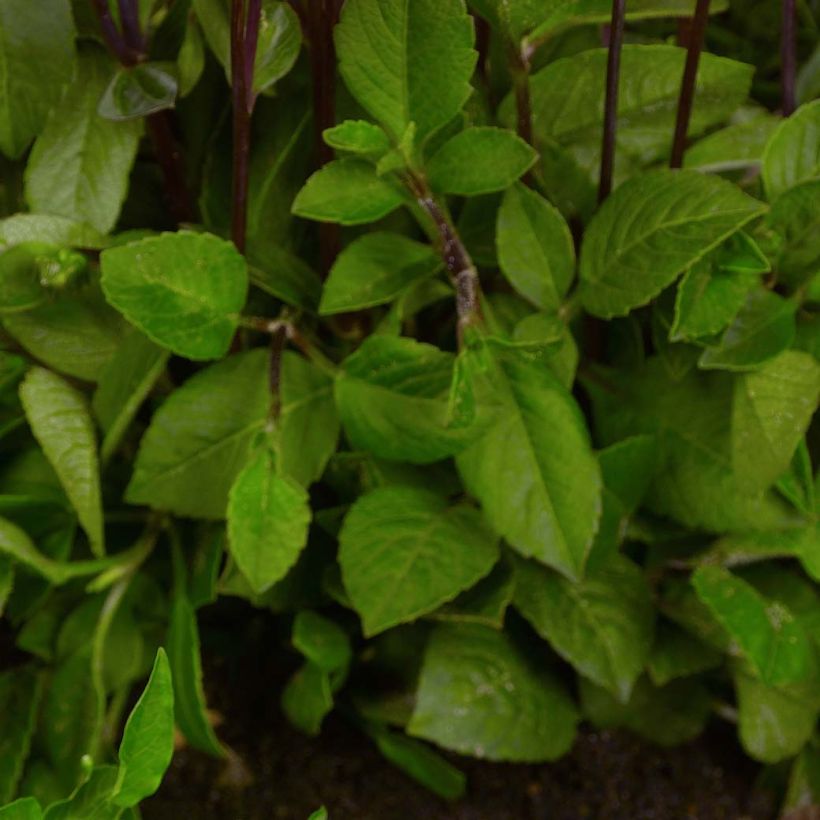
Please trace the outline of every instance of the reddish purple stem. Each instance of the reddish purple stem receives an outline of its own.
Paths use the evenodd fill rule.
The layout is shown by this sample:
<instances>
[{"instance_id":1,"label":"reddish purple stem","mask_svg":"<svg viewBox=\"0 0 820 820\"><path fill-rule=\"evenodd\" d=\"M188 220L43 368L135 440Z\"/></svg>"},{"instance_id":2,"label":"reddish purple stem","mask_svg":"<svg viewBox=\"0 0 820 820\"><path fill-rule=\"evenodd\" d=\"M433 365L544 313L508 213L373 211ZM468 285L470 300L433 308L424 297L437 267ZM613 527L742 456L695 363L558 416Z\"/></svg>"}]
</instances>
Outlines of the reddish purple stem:
<instances>
[{"instance_id":1,"label":"reddish purple stem","mask_svg":"<svg viewBox=\"0 0 820 820\"><path fill-rule=\"evenodd\" d=\"M682 167L694 99L699 61L703 46L708 19L710 0L697 0L696 8L689 31L685 66L680 91L670 163L670 168L678 168Z\"/></svg>"},{"instance_id":2,"label":"reddish purple stem","mask_svg":"<svg viewBox=\"0 0 820 820\"><path fill-rule=\"evenodd\" d=\"M795 0L783 0L782 7L781 69L782 75L782 111L784 116L789 117L796 108L797 41L797 16Z\"/></svg>"},{"instance_id":3,"label":"reddish purple stem","mask_svg":"<svg viewBox=\"0 0 820 820\"><path fill-rule=\"evenodd\" d=\"M613 0L609 38L602 150L598 198L599 203L603 201L611 194L613 179L620 68L620 61L624 35L625 13L625 0Z\"/></svg>"}]
</instances>

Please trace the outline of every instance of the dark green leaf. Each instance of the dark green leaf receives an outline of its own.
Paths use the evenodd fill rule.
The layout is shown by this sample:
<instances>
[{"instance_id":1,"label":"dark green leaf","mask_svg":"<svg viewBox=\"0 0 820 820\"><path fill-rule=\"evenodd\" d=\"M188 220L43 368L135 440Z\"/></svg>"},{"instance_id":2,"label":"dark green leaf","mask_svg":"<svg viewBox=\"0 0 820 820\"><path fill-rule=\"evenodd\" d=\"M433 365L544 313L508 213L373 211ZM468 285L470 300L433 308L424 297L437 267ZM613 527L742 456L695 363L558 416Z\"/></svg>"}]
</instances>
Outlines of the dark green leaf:
<instances>
[{"instance_id":1,"label":"dark green leaf","mask_svg":"<svg viewBox=\"0 0 820 820\"><path fill-rule=\"evenodd\" d=\"M295 648L309 661L315 664L326 672L330 673L347 668L352 658L352 652L349 639L343 629L334 622L310 610L303 610L296 614L293 625L292 642Z\"/></svg>"},{"instance_id":2,"label":"dark green leaf","mask_svg":"<svg viewBox=\"0 0 820 820\"><path fill-rule=\"evenodd\" d=\"M327 145L337 150L347 151L351 153L375 156L381 156L390 149L390 141L383 129L372 123L361 120L346 120L340 124L323 132L323 138Z\"/></svg>"},{"instance_id":3,"label":"dark green leaf","mask_svg":"<svg viewBox=\"0 0 820 820\"><path fill-rule=\"evenodd\" d=\"M802 182L817 176L820 172L820 100L816 100L800 107L791 117L784 119L768 141L763 157L762 172L763 180L768 198L772 201L782 193Z\"/></svg>"},{"instance_id":4,"label":"dark green leaf","mask_svg":"<svg viewBox=\"0 0 820 820\"><path fill-rule=\"evenodd\" d=\"M167 65L154 63L142 63L132 67L119 68L108 85L99 102L96 112L103 118L115 121L137 119L174 106L178 89L178 80Z\"/></svg>"},{"instance_id":5,"label":"dark green leaf","mask_svg":"<svg viewBox=\"0 0 820 820\"><path fill-rule=\"evenodd\" d=\"M0 712L3 716L3 730L0 736L0 803L4 804L11 800L14 796L28 756L34 731L37 712L42 693L42 680L31 665L13 668L0 674ZM14 815L9 813L9 819Z\"/></svg>"}]
</instances>

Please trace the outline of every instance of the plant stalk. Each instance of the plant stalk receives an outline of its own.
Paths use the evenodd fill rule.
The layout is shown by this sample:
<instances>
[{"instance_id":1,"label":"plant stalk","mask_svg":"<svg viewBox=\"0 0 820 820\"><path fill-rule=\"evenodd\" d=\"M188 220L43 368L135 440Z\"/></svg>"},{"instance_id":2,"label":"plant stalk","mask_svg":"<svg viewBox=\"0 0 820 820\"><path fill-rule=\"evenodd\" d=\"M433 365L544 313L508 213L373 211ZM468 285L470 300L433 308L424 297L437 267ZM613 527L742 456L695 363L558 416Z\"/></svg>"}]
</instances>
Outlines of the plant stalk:
<instances>
[{"instance_id":1,"label":"plant stalk","mask_svg":"<svg viewBox=\"0 0 820 820\"><path fill-rule=\"evenodd\" d=\"M782 0L781 68L782 102L782 112L785 118L792 115L796 108L797 43L797 12L795 0Z\"/></svg>"},{"instance_id":2,"label":"plant stalk","mask_svg":"<svg viewBox=\"0 0 820 820\"><path fill-rule=\"evenodd\" d=\"M680 91L670 163L671 168L682 168L694 98L699 60L703 47L708 20L710 0L698 0L688 35L686 61Z\"/></svg>"},{"instance_id":3,"label":"plant stalk","mask_svg":"<svg viewBox=\"0 0 820 820\"><path fill-rule=\"evenodd\" d=\"M625 0L613 0L609 37L604 118L600 175L598 194L599 203L604 201L611 193L613 180L619 84L621 54L624 36L625 18Z\"/></svg>"}]
</instances>

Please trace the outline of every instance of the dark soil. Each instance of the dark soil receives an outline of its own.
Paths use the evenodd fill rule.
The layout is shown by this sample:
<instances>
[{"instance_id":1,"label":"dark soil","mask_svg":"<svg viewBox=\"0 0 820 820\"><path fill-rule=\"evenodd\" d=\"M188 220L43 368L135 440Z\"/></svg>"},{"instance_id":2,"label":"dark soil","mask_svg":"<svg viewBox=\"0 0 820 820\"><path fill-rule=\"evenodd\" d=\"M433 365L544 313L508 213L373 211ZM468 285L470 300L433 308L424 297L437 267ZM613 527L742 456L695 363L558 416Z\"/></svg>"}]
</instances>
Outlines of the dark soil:
<instances>
[{"instance_id":1,"label":"dark soil","mask_svg":"<svg viewBox=\"0 0 820 820\"><path fill-rule=\"evenodd\" d=\"M223 716L219 734L239 757L227 764L186 748L178 752L158 794L142 806L144 820L304 820L321 805L326 805L331 820L435 820L447 818L458 820L576 820L587 818L622 820L696 818L700 820L768 820L775 816L773 796L753 787L759 769L741 753L730 727L715 725L698 741L673 749L659 749L623 733L582 730L571 753L557 763L541 765L496 764L450 757L469 776L466 799L453 806L434 796L385 761L366 737L333 713L326 721L320 738L308 738L290 726L279 708L280 685L294 667L294 660L281 651L279 637L271 632L271 620L263 618L250 623L241 649L230 644L228 631L215 637L203 628L206 664L205 683L210 705Z\"/></svg>"}]
</instances>

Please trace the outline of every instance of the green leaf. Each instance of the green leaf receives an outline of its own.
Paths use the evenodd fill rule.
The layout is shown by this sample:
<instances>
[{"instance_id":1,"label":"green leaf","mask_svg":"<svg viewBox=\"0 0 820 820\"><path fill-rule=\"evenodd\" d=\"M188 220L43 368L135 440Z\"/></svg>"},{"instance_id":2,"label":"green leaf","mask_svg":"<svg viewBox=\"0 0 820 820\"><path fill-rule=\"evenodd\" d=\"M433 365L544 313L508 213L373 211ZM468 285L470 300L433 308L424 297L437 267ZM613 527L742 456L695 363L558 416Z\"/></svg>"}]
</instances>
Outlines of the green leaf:
<instances>
[{"instance_id":1,"label":"green leaf","mask_svg":"<svg viewBox=\"0 0 820 820\"><path fill-rule=\"evenodd\" d=\"M122 338L124 323L119 315L107 305L95 285L67 293L61 293L58 298L26 312L3 317L3 328L14 338L36 359L54 369L85 381L96 382L102 370L114 354Z\"/></svg>"},{"instance_id":2,"label":"green leaf","mask_svg":"<svg viewBox=\"0 0 820 820\"><path fill-rule=\"evenodd\" d=\"M33 667L29 666L13 668L0 674L0 712L3 716L3 730L0 736L0 803L5 804L14 797L29 753L43 687L42 680ZM10 819L14 815L9 813Z\"/></svg>"},{"instance_id":3,"label":"green leaf","mask_svg":"<svg viewBox=\"0 0 820 820\"><path fill-rule=\"evenodd\" d=\"M288 3L263 0L253 74L252 91L258 94L270 89L273 85L293 68L301 48L301 30L298 16Z\"/></svg>"},{"instance_id":4,"label":"green leaf","mask_svg":"<svg viewBox=\"0 0 820 820\"><path fill-rule=\"evenodd\" d=\"M747 485L762 489L768 487L787 470L797 447L806 432L816 410L820 396L820 363L810 355L799 351L786 351L765 364L760 370L742 374L735 382L732 416L732 461L737 474Z\"/></svg>"},{"instance_id":5,"label":"green leaf","mask_svg":"<svg viewBox=\"0 0 820 820\"><path fill-rule=\"evenodd\" d=\"M482 126L467 128L444 143L429 161L427 171L430 184L435 192L474 196L503 190L509 187L535 163L538 154L526 142L512 132L501 128Z\"/></svg>"},{"instance_id":6,"label":"green leaf","mask_svg":"<svg viewBox=\"0 0 820 820\"><path fill-rule=\"evenodd\" d=\"M369 162L351 157L328 163L310 177L293 202L292 211L297 216L325 222L338 222L344 225L356 225L375 221L389 214L403 203L404 195L398 187L387 179L377 176L375 168Z\"/></svg>"},{"instance_id":7,"label":"green leaf","mask_svg":"<svg viewBox=\"0 0 820 820\"><path fill-rule=\"evenodd\" d=\"M458 468L467 489L480 500L489 523L522 555L535 558L574 579L580 577L597 527L601 508L599 467L591 449L588 433L579 409L570 394L540 362L511 351L503 351L493 355L483 379L483 389L489 392L498 410L489 431L457 457Z\"/></svg>"},{"instance_id":8,"label":"green leaf","mask_svg":"<svg viewBox=\"0 0 820 820\"><path fill-rule=\"evenodd\" d=\"M695 638L687 632L670 622L662 620L657 625L655 641L647 665L647 670L653 684L657 687L662 687L674 679L691 676L718 666L722 663L723 656L716 648Z\"/></svg>"},{"instance_id":9,"label":"green leaf","mask_svg":"<svg viewBox=\"0 0 820 820\"><path fill-rule=\"evenodd\" d=\"M0 102L0 151L13 159L20 156L34 137L43 129L49 109L59 100L62 85L71 73L74 60L74 28L72 21L71 4L66 0L45 0L35 3L24 0L6 0L0 9L0 86L4 87Z\"/></svg>"},{"instance_id":10,"label":"green leaf","mask_svg":"<svg viewBox=\"0 0 820 820\"><path fill-rule=\"evenodd\" d=\"M765 206L725 180L691 171L664 171L647 172L624 183L602 206L591 222L584 238L580 264L581 294L585 307L593 314L607 318L624 315L634 308L645 304L671 283L684 271L742 227L765 211Z\"/></svg>"},{"instance_id":11,"label":"green leaf","mask_svg":"<svg viewBox=\"0 0 820 820\"><path fill-rule=\"evenodd\" d=\"M75 789L70 797L51 804L45 812L44 820L118 820L124 816L122 809L111 802L111 794L117 778L117 768L111 765L95 766L86 779Z\"/></svg>"},{"instance_id":12,"label":"green leaf","mask_svg":"<svg viewBox=\"0 0 820 820\"><path fill-rule=\"evenodd\" d=\"M379 305L393 300L412 284L431 277L441 265L440 260L431 247L398 234L383 232L373 232L360 237L352 242L340 253L331 269L323 290L319 311L321 315L331 315Z\"/></svg>"},{"instance_id":13,"label":"green leaf","mask_svg":"<svg viewBox=\"0 0 820 820\"><path fill-rule=\"evenodd\" d=\"M202 681L199 635L195 612L185 591L184 578L175 587L172 601L167 644L167 649L173 685L175 721L187 740L194 748L217 757L223 757L225 753L206 714L206 704Z\"/></svg>"},{"instance_id":14,"label":"green leaf","mask_svg":"<svg viewBox=\"0 0 820 820\"><path fill-rule=\"evenodd\" d=\"M28 372L20 387L20 396L31 430L57 474L66 493L76 511L81 524L89 539L92 550L98 556L104 554L104 536L99 467L94 430L88 406L84 396L59 376L43 368L35 367Z\"/></svg>"},{"instance_id":15,"label":"green leaf","mask_svg":"<svg viewBox=\"0 0 820 820\"><path fill-rule=\"evenodd\" d=\"M771 136L764 152L762 166L762 176L768 198L771 202L782 193L802 182L820 175L820 99L801 106L791 117L784 120Z\"/></svg>"},{"instance_id":16,"label":"green leaf","mask_svg":"<svg viewBox=\"0 0 820 820\"><path fill-rule=\"evenodd\" d=\"M102 284L108 301L157 343L180 355L199 360L219 358L227 353L236 328L236 314L244 307L249 277L244 260L232 244L211 235L184 231L149 238L106 250L101 256Z\"/></svg>"},{"instance_id":17,"label":"green leaf","mask_svg":"<svg viewBox=\"0 0 820 820\"><path fill-rule=\"evenodd\" d=\"M36 241L63 247L76 247L94 249L104 247L105 241L100 233L88 225L63 217L40 214L20 213L0 220L0 243L11 246L25 242Z\"/></svg>"},{"instance_id":18,"label":"green leaf","mask_svg":"<svg viewBox=\"0 0 820 820\"><path fill-rule=\"evenodd\" d=\"M671 341L689 340L714 334L724 329L741 309L750 290L760 283L759 274L768 272L770 266L752 240L742 232L738 232L713 253L697 262L685 273L677 288L673 322L669 336Z\"/></svg>"},{"instance_id":19,"label":"green leaf","mask_svg":"<svg viewBox=\"0 0 820 820\"><path fill-rule=\"evenodd\" d=\"M774 493L749 492L738 479L731 462L731 422L733 383L722 374L691 370L679 379L672 379L659 356L632 370L599 371L584 381L593 401L596 435L602 444L616 443L631 435L653 434L657 436L657 466L644 502L645 509L691 528L717 533L782 528L795 525L795 513Z\"/></svg>"},{"instance_id":20,"label":"green leaf","mask_svg":"<svg viewBox=\"0 0 820 820\"><path fill-rule=\"evenodd\" d=\"M402 734L390 731L379 725L370 725L367 731L384 757L419 783L446 800L457 800L464 796L466 789L466 777L462 772L426 745Z\"/></svg>"},{"instance_id":21,"label":"green leaf","mask_svg":"<svg viewBox=\"0 0 820 820\"><path fill-rule=\"evenodd\" d=\"M99 101L97 112L103 118L114 121L122 121L141 118L174 106L178 90L178 81L167 65L155 63L141 63L135 66L119 68L112 78Z\"/></svg>"},{"instance_id":22,"label":"green leaf","mask_svg":"<svg viewBox=\"0 0 820 820\"><path fill-rule=\"evenodd\" d=\"M308 820L328 820L328 813L324 806L311 813L311 814Z\"/></svg>"},{"instance_id":23,"label":"green leaf","mask_svg":"<svg viewBox=\"0 0 820 820\"><path fill-rule=\"evenodd\" d=\"M789 686L772 687L766 685L747 670L741 668L736 671L734 679L738 708L739 736L744 749L754 759L767 763L775 763L795 756L811 738L820 710L820 700L815 680Z\"/></svg>"},{"instance_id":24,"label":"green leaf","mask_svg":"<svg viewBox=\"0 0 820 820\"><path fill-rule=\"evenodd\" d=\"M435 347L408 338L374 335L367 339L357 351L346 359L335 383L335 397L347 437L356 448L370 451L382 458L419 464L435 462L464 449L481 429L480 425L452 426L448 398L453 375L454 356Z\"/></svg>"},{"instance_id":25,"label":"green leaf","mask_svg":"<svg viewBox=\"0 0 820 820\"><path fill-rule=\"evenodd\" d=\"M42 808L36 799L32 797L22 797L6 806L0 807L0 820L42 820L43 816Z\"/></svg>"},{"instance_id":26,"label":"green leaf","mask_svg":"<svg viewBox=\"0 0 820 820\"><path fill-rule=\"evenodd\" d=\"M129 503L144 503L185 516L213 519L224 518L231 486L246 464L253 441L266 424L270 400L267 369L268 351L258 349L233 356L200 372L173 393L154 416L140 447L134 473L126 494ZM302 357L287 351L283 357L282 380L282 403L277 444L277 463L279 471L306 486L317 479L335 448L339 425L332 399L332 381Z\"/></svg>"},{"instance_id":27,"label":"green leaf","mask_svg":"<svg viewBox=\"0 0 820 820\"><path fill-rule=\"evenodd\" d=\"M262 447L252 457L237 478L230 492L227 514L230 553L256 594L261 594L286 575L306 545L311 514L307 492L294 480L277 472L273 455L267 447Z\"/></svg>"},{"instance_id":28,"label":"green leaf","mask_svg":"<svg viewBox=\"0 0 820 820\"><path fill-rule=\"evenodd\" d=\"M795 314L797 307L795 302L784 298L764 288L758 288L749 293L744 304L717 344L704 350L698 363L701 368L740 371L753 369L775 357L791 345L795 334Z\"/></svg>"},{"instance_id":29,"label":"green leaf","mask_svg":"<svg viewBox=\"0 0 820 820\"><path fill-rule=\"evenodd\" d=\"M167 351L155 344L137 329L132 329L100 375L98 386L94 394L92 406L104 436L101 448L101 462L106 463L118 447L143 402L164 370L170 355Z\"/></svg>"},{"instance_id":30,"label":"green leaf","mask_svg":"<svg viewBox=\"0 0 820 820\"><path fill-rule=\"evenodd\" d=\"M41 243L27 242L0 252L0 314L20 312L32 309L43 303L47 296L47 292L41 283L38 257L50 251L53 247Z\"/></svg>"},{"instance_id":31,"label":"green leaf","mask_svg":"<svg viewBox=\"0 0 820 820\"><path fill-rule=\"evenodd\" d=\"M362 619L366 636L371 636L397 624L412 620L435 609L487 575L498 558L497 538L487 528L478 511L465 505L448 506L446 500L427 491L401 487L383 487L360 497L346 516L340 536L339 558L345 588Z\"/></svg>"},{"instance_id":32,"label":"green leaf","mask_svg":"<svg viewBox=\"0 0 820 820\"><path fill-rule=\"evenodd\" d=\"M183 99L195 88L201 77L205 67L205 48L201 28L195 16L191 15L186 26L184 37L177 56L177 67L179 96Z\"/></svg>"},{"instance_id":33,"label":"green leaf","mask_svg":"<svg viewBox=\"0 0 820 820\"><path fill-rule=\"evenodd\" d=\"M246 257L250 261L249 274L251 283L263 291L293 306L315 312L322 292L322 281L311 267L298 257L283 249L270 246L265 249L264 259L259 258L253 248L247 252Z\"/></svg>"},{"instance_id":34,"label":"green leaf","mask_svg":"<svg viewBox=\"0 0 820 820\"><path fill-rule=\"evenodd\" d=\"M319 734L324 717L333 709L333 700L330 681L327 673L315 664L308 662L291 677L282 693L282 707L289 720L306 734L314 736Z\"/></svg>"},{"instance_id":35,"label":"green leaf","mask_svg":"<svg viewBox=\"0 0 820 820\"><path fill-rule=\"evenodd\" d=\"M252 441L264 426L268 411L269 397L266 372L267 352L258 349L233 356L196 374L170 396L155 414L141 443L132 478L126 493L126 500L172 511L179 515L217 519L224 517L230 488L247 461Z\"/></svg>"},{"instance_id":36,"label":"green leaf","mask_svg":"<svg viewBox=\"0 0 820 820\"><path fill-rule=\"evenodd\" d=\"M627 558L616 556L602 568L590 574L577 584L531 561L517 563L514 604L540 635L551 643L554 649L583 675L607 689L623 702L628 701L633 686L643 669L652 647L654 616L649 587L640 570Z\"/></svg>"},{"instance_id":37,"label":"green leaf","mask_svg":"<svg viewBox=\"0 0 820 820\"><path fill-rule=\"evenodd\" d=\"M568 227L558 210L539 194L522 184L515 184L507 191L498 214L496 238L499 265L504 275L518 292L542 310L557 310L573 279L575 264L574 244Z\"/></svg>"},{"instance_id":38,"label":"green leaf","mask_svg":"<svg viewBox=\"0 0 820 820\"><path fill-rule=\"evenodd\" d=\"M780 278L788 284L800 284L807 276L815 273L820 267L820 206L820 180L811 180L799 184L782 193L774 202L767 222L772 229L783 237L784 243L778 255L777 267Z\"/></svg>"},{"instance_id":39,"label":"green leaf","mask_svg":"<svg viewBox=\"0 0 820 820\"><path fill-rule=\"evenodd\" d=\"M701 565L695 572L692 582L700 598L735 640L766 685L776 685L800 682L811 672L812 650L804 630L791 612L779 602L769 602L747 583L722 567Z\"/></svg>"},{"instance_id":40,"label":"green leaf","mask_svg":"<svg viewBox=\"0 0 820 820\"><path fill-rule=\"evenodd\" d=\"M303 610L297 613L293 623L292 642L294 647L308 660L326 672L331 673L347 668L352 658L352 651L347 633L336 623L310 610Z\"/></svg>"},{"instance_id":41,"label":"green leaf","mask_svg":"<svg viewBox=\"0 0 820 820\"><path fill-rule=\"evenodd\" d=\"M349 90L363 108L382 124L394 140L399 140L411 122L415 124L419 145L434 131L448 122L459 112L471 93L470 81L476 61L473 26L463 0L352 0L344 6L340 22L334 32L340 72Z\"/></svg>"},{"instance_id":42,"label":"green leaf","mask_svg":"<svg viewBox=\"0 0 820 820\"><path fill-rule=\"evenodd\" d=\"M164 650L159 648L150 677L142 694L130 714L126 723L119 749L119 768L113 798L117 805L124 807L134 806L157 790L173 755L174 725L174 698L170 667Z\"/></svg>"},{"instance_id":43,"label":"green leaf","mask_svg":"<svg viewBox=\"0 0 820 820\"><path fill-rule=\"evenodd\" d=\"M503 556L489 574L480 580L476 585L460 594L451 602L445 604L430 616L437 620L461 623L473 623L502 629L507 608L512 601L515 587L515 576L511 563Z\"/></svg>"},{"instance_id":44,"label":"green leaf","mask_svg":"<svg viewBox=\"0 0 820 820\"><path fill-rule=\"evenodd\" d=\"M516 646L508 636L493 629L475 625L442 624L436 627L427 644L414 712L407 728L408 733L460 753L480 758L517 762L537 762L556 759L569 750L574 738L577 713L569 695L551 674Z\"/></svg>"},{"instance_id":45,"label":"green leaf","mask_svg":"<svg viewBox=\"0 0 820 820\"><path fill-rule=\"evenodd\" d=\"M368 156L379 157L386 153L390 148L390 141L383 129L372 123L362 120L347 120L332 128L325 129L322 135L326 144L335 149Z\"/></svg>"},{"instance_id":46,"label":"green leaf","mask_svg":"<svg viewBox=\"0 0 820 820\"><path fill-rule=\"evenodd\" d=\"M537 147L550 143L566 146L574 159L595 175L599 165L605 94L607 49L594 49L553 61L533 75L530 82L534 134ZM617 148L619 157L644 163L667 155L671 144L685 58L685 49L664 45L627 45L622 49L618 110ZM689 130L690 136L694 137L726 120L748 97L753 71L749 65L704 53L699 62L697 88ZM502 120L509 124L513 121L514 101L511 94L502 105ZM608 22L612 11L608 8L604 22Z\"/></svg>"},{"instance_id":47,"label":"green leaf","mask_svg":"<svg viewBox=\"0 0 820 820\"><path fill-rule=\"evenodd\" d=\"M749 121L732 124L703 138L687 149L684 158L684 168L692 168L707 173L717 173L759 167L768 140L780 121L778 117L762 114Z\"/></svg>"},{"instance_id":48,"label":"green leaf","mask_svg":"<svg viewBox=\"0 0 820 820\"><path fill-rule=\"evenodd\" d=\"M583 712L597 728L623 727L652 742L664 746L675 746L692 740L702 731L711 711L711 698L709 692L695 679L679 679L659 688L655 687L643 676L637 682L628 703L620 703L607 690L597 686L584 678L580 678L580 690Z\"/></svg>"},{"instance_id":49,"label":"green leaf","mask_svg":"<svg viewBox=\"0 0 820 820\"><path fill-rule=\"evenodd\" d=\"M104 53L94 45L82 49L75 74L58 104L51 110L45 127L35 143L26 167L25 184L26 199L32 211L66 217L86 222L105 235L114 227L127 191L129 175L135 158L142 124L136 121L114 122L98 116L97 106L110 76L110 62Z\"/></svg>"}]
</instances>

